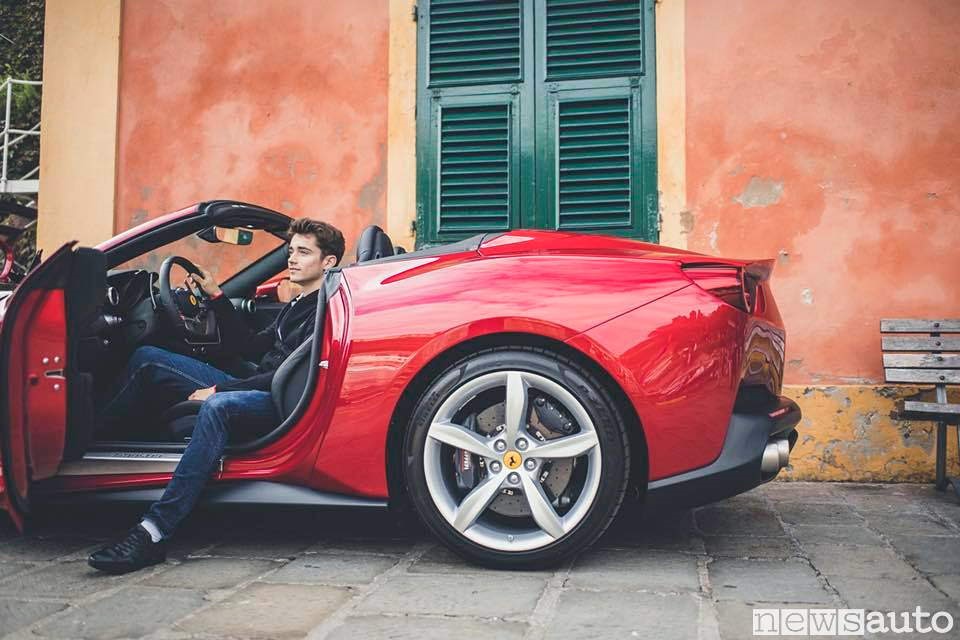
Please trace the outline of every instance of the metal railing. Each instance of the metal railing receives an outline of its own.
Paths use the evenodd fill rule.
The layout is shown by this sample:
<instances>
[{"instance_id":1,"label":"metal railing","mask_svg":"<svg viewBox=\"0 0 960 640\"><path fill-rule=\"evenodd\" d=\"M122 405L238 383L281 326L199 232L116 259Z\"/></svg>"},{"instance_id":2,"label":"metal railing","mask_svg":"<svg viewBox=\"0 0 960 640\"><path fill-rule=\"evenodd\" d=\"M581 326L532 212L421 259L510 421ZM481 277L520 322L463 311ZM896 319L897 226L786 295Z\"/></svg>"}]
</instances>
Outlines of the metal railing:
<instances>
[{"instance_id":1,"label":"metal railing","mask_svg":"<svg viewBox=\"0 0 960 640\"><path fill-rule=\"evenodd\" d=\"M42 81L21 80L8 77L0 86L0 92L5 92L5 108L4 129L0 133L2 156L2 166L0 166L0 193L7 193L27 195L39 193L39 178L35 177L39 171L39 164L18 179L9 179L8 173L9 155L10 150L29 136L40 136L40 121L28 129L12 128L11 121L14 87L18 85L42 87ZM11 139L11 135L17 136Z\"/></svg>"}]
</instances>

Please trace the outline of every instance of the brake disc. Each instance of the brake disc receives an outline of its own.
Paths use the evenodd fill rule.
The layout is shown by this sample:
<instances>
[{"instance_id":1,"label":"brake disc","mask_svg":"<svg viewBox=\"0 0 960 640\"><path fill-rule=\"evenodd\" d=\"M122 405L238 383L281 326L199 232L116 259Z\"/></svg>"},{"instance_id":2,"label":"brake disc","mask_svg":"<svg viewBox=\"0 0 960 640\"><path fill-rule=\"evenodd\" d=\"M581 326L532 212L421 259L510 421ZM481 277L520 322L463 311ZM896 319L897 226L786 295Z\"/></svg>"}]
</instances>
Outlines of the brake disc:
<instances>
[{"instance_id":1,"label":"brake disc","mask_svg":"<svg viewBox=\"0 0 960 640\"><path fill-rule=\"evenodd\" d=\"M535 396L529 421L532 437L542 441L554 439L569 434L572 428L572 419L543 396ZM566 489L570 481L574 466L574 459L562 459L545 463L541 470L540 480L546 490L554 496L560 496ZM505 489L489 504L489 510L504 516L517 517L530 516L530 510L527 502L519 490ZM477 414L476 425L477 431L489 437L502 430L505 422L505 403L500 402L485 409Z\"/></svg>"}]
</instances>

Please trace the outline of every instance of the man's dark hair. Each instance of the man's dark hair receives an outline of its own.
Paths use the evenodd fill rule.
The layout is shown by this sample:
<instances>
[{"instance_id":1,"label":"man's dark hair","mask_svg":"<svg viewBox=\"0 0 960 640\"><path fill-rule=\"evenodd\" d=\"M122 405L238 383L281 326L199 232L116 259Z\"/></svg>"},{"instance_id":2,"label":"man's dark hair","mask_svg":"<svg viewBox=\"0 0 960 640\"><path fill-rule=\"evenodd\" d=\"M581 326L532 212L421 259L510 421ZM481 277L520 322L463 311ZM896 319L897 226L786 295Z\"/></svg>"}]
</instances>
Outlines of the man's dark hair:
<instances>
[{"instance_id":1,"label":"man's dark hair","mask_svg":"<svg viewBox=\"0 0 960 640\"><path fill-rule=\"evenodd\" d=\"M344 237L340 230L328 223L303 217L293 220L288 229L288 237L298 234L314 236L317 245L325 255L334 255L339 265L345 251L345 242Z\"/></svg>"}]
</instances>

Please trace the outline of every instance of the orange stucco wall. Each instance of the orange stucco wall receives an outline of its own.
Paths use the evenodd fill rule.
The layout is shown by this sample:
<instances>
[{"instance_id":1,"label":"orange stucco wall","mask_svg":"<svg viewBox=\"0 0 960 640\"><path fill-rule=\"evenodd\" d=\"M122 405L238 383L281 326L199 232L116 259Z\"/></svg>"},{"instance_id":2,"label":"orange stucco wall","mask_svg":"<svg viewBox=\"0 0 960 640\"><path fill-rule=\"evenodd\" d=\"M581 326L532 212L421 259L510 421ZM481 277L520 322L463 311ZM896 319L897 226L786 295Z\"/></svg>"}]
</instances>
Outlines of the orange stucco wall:
<instances>
[{"instance_id":1,"label":"orange stucco wall","mask_svg":"<svg viewBox=\"0 0 960 640\"><path fill-rule=\"evenodd\" d=\"M772 285L788 329L786 382L794 385L865 384L883 381L878 330L880 317L957 317L960 313L960 55L956 42L960 3L945 0L796 2L792 0L731 0L686 3L686 159L687 211L680 216L690 249L718 255L779 258Z\"/></svg>"},{"instance_id":2,"label":"orange stucco wall","mask_svg":"<svg viewBox=\"0 0 960 640\"><path fill-rule=\"evenodd\" d=\"M295 216L307 215L331 221L345 233L349 255L363 226L386 223L386 166L389 14L387 2L324 0L218 0L152 0L123 3L121 32L118 143L115 230L122 231L145 220L201 200L228 198L260 204Z\"/></svg>"}]
</instances>

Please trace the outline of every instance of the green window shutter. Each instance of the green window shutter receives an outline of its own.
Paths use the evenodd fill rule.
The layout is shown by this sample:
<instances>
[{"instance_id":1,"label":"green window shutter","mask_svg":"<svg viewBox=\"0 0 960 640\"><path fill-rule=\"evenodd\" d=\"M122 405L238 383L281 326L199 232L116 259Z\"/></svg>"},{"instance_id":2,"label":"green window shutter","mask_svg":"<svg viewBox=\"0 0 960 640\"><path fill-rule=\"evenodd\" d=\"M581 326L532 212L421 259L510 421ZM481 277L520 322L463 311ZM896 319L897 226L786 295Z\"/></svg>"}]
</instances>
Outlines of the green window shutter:
<instances>
[{"instance_id":1,"label":"green window shutter","mask_svg":"<svg viewBox=\"0 0 960 640\"><path fill-rule=\"evenodd\" d=\"M518 228L540 228L600 232L657 241L656 127L654 43L654 0L418 0L417 155L417 247L456 240L481 232Z\"/></svg>"},{"instance_id":2,"label":"green window shutter","mask_svg":"<svg viewBox=\"0 0 960 640\"><path fill-rule=\"evenodd\" d=\"M429 5L429 87L509 82L519 80L521 72L521 11L520 0L432 0Z\"/></svg>"},{"instance_id":3,"label":"green window shutter","mask_svg":"<svg viewBox=\"0 0 960 640\"><path fill-rule=\"evenodd\" d=\"M639 0L546 0L546 60L547 80L638 75L643 72L643 44L641 6Z\"/></svg>"},{"instance_id":4,"label":"green window shutter","mask_svg":"<svg viewBox=\"0 0 960 640\"><path fill-rule=\"evenodd\" d=\"M510 229L509 185L510 179L510 104L496 104L440 108L439 209L439 230L440 234L496 230Z\"/></svg>"},{"instance_id":5,"label":"green window shutter","mask_svg":"<svg viewBox=\"0 0 960 640\"><path fill-rule=\"evenodd\" d=\"M557 191L558 229L602 229L608 227L628 227L631 221L630 161L631 157L630 106L629 97L602 100L573 100L560 103L558 111Z\"/></svg>"}]
</instances>

